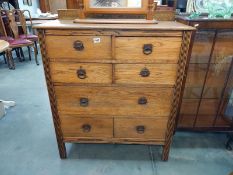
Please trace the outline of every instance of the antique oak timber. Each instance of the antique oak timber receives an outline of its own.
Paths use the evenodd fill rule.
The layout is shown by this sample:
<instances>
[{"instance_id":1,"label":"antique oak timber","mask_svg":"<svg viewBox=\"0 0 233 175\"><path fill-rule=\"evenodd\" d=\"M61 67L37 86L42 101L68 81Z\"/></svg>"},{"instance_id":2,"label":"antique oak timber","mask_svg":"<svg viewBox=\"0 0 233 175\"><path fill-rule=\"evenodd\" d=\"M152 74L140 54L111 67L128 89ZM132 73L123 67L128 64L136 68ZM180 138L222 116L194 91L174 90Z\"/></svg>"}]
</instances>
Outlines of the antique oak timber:
<instances>
[{"instance_id":1,"label":"antique oak timber","mask_svg":"<svg viewBox=\"0 0 233 175\"><path fill-rule=\"evenodd\" d=\"M65 143L69 142L74 143L108 143L141 144L159 145L163 146L162 160L168 160L169 153L175 126L177 113L182 95L182 88L185 82L186 73L191 51L193 36L195 28L176 22L161 21L156 24L112 24L74 23L74 20L58 20L36 26L39 34L42 55L49 96L60 156L62 158L67 158Z\"/></svg>"}]
</instances>

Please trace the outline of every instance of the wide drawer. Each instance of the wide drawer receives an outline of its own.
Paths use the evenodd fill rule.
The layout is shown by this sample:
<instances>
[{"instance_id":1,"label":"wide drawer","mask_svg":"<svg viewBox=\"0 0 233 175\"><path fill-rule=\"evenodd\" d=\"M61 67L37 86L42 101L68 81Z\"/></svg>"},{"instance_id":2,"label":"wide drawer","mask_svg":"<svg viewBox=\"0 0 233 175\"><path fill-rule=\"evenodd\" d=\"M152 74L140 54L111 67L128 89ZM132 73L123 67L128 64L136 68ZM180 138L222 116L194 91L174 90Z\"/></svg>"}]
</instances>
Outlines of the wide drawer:
<instances>
[{"instance_id":1,"label":"wide drawer","mask_svg":"<svg viewBox=\"0 0 233 175\"><path fill-rule=\"evenodd\" d=\"M169 63L178 63L179 55L181 46L182 38L180 37L116 37L116 44L115 42L116 48L115 52L116 56L115 55L116 59L121 60L133 60L141 62L148 62Z\"/></svg>"},{"instance_id":2,"label":"wide drawer","mask_svg":"<svg viewBox=\"0 0 233 175\"><path fill-rule=\"evenodd\" d=\"M105 137L112 138L113 136L113 119L111 118L97 118L89 117L91 118L85 117L81 117L65 115L62 115L60 116L61 120L61 126L64 138L65 137Z\"/></svg>"},{"instance_id":3,"label":"wide drawer","mask_svg":"<svg viewBox=\"0 0 233 175\"><path fill-rule=\"evenodd\" d=\"M134 138L153 139L160 139L164 141L167 128L167 124L168 118L122 118L114 118L114 137L119 138Z\"/></svg>"},{"instance_id":4,"label":"wide drawer","mask_svg":"<svg viewBox=\"0 0 233 175\"><path fill-rule=\"evenodd\" d=\"M62 86L55 86L55 90L57 99L58 111L63 114L68 114L91 115L104 115L135 116L160 116L167 117L170 115L172 98L172 88L143 88L121 87L95 87L73 86L68 87Z\"/></svg>"},{"instance_id":5,"label":"wide drawer","mask_svg":"<svg viewBox=\"0 0 233 175\"><path fill-rule=\"evenodd\" d=\"M118 84L147 84L166 85L174 85L176 81L178 65L176 64L116 64L115 67L115 83Z\"/></svg>"},{"instance_id":6,"label":"wide drawer","mask_svg":"<svg viewBox=\"0 0 233 175\"><path fill-rule=\"evenodd\" d=\"M92 63L94 64L88 63L79 63L59 62L50 62L51 75L52 79L53 82L68 83L112 83L112 64L98 64Z\"/></svg>"},{"instance_id":7,"label":"wide drawer","mask_svg":"<svg viewBox=\"0 0 233 175\"><path fill-rule=\"evenodd\" d=\"M49 58L68 58L93 60L96 59L111 59L111 37L109 36L46 36L46 40L47 52Z\"/></svg>"}]
</instances>

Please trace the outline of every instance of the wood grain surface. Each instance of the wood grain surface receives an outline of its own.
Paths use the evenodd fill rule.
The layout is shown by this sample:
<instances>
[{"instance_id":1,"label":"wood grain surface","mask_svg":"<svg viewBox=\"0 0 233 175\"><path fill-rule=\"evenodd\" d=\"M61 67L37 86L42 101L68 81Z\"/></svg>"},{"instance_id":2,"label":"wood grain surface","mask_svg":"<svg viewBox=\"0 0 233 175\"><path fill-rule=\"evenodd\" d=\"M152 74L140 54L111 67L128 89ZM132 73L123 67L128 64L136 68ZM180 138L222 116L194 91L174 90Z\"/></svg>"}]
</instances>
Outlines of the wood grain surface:
<instances>
[{"instance_id":1,"label":"wood grain surface","mask_svg":"<svg viewBox=\"0 0 233 175\"><path fill-rule=\"evenodd\" d=\"M171 107L172 88L145 88L111 87L99 87L71 86L67 87L63 86L56 86L55 89L57 96L57 101L58 109L61 114L67 114L90 115L100 115L107 116L105 115L131 116L142 116L140 117L149 116L155 117L159 116L168 117L170 113ZM89 98L89 103L87 107L80 106L80 98ZM139 105L138 100L142 97L147 98L147 104L143 105Z\"/></svg>"},{"instance_id":2,"label":"wood grain surface","mask_svg":"<svg viewBox=\"0 0 233 175\"><path fill-rule=\"evenodd\" d=\"M111 57L111 37L109 36L65 36L67 37L59 36L47 36L46 39L46 43L48 52L48 56L51 58L63 58L84 59L93 59L91 60L98 59L110 59ZM74 49L74 42L76 41L80 41L84 44L84 49L81 51ZM100 42L95 44L94 40L99 38Z\"/></svg>"},{"instance_id":3,"label":"wood grain surface","mask_svg":"<svg viewBox=\"0 0 233 175\"><path fill-rule=\"evenodd\" d=\"M115 118L114 121L114 133L116 138L132 138L155 139L160 139L165 140L166 127L167 125L168 118L142 118L144 119L139 118L129 119L125 118L123 119ZM144 126L145 130L144 133L138 133L136 129L137 127L138 126Z\"/></svg>"},{"instance_id":4,"label":"wood grain surface","mask_svg":"<svg viewBox=\"0 0 233 175\"><path fill-rule=\"evenodd\" d=\"M179 50L180 52L182 38L180 37L116 37L116 59L123 60L137 60L143 62L149 62L152 60L156 60L156 62L165 63L169 62L170 63L178 63L179 55ZM152 44L153 46L152 50L153 49L151 54L147 55L146 56L143 52L143 46L146 44Z\"/></svg>"},{"instance_id":5,"label":"wood grain surface","mask_svg":"<svg viewBox=\"0 0 233 175\"><path fill-rule=\"evenodd\" d=\"M169 85L175 85L176 78L178 65L176 64L116 64L115 67L115 80L116 84L139 84L144 85L148 84ZM144 68L148 69L150 73L151 74L147 77L143 77L139 74Z\"/></svg>"},{"instance_id":6,"label":"wood grain surface","mask_svg":"<svg viewBox=\"0 0 233 175\"><path fill-rule=\"evenodd\" d=\"M104 83L108 84L112 83L112 64L102 64L80 63L60 62L50 62L52 79L53 79L53 82L68 83ZM86 71L86 78L84 79L79 78L78 75L77 71L81 69Z\"/></svg>"},{"instance_id":7,"label":"wood grain surface","mask_svg":"<svg viewBox=\"0 0 233 175\"><path fill-rule=\"evenodd\" d=\"M63 115L65 116L61 115L61 125L64 137L92 137L96 138L101 137L109 138L113 137L113 119L111 118L81 118L73 116ZM91 127L89 132L85 132L83 129L84 124L85 125L89 125Z\"/></svg>"}]
</instances>

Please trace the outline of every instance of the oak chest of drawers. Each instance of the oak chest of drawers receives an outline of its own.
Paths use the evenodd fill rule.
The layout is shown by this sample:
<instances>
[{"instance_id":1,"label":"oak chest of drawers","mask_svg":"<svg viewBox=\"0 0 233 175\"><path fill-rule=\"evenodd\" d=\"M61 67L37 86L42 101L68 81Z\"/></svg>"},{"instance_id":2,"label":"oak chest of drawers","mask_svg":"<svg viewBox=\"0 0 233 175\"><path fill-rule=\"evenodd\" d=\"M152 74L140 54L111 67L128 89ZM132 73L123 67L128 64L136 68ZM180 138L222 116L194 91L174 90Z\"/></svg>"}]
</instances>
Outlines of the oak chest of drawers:
<instances>
[{"instance_id":1,"label":"oak chest of drawers","mask_svg":"<svg viewBox=\"0 0 233 175\"><path fill-rule=\"evenodd\" d=\"M174 130L175 119L177 111L182 94L182 87L184 83L186 71L192 40L193 28L174 22L160 22L157 24L131 24L127 25L113 24L75 24L71 21L67 20L58 20L53 22L37 26L40 39L42 55L56 134L61 158L66 158L65 142L90 143L110 143L143 144L161 145L164 147L162 159L167 160Z\"/></svg>"}]
</instances>

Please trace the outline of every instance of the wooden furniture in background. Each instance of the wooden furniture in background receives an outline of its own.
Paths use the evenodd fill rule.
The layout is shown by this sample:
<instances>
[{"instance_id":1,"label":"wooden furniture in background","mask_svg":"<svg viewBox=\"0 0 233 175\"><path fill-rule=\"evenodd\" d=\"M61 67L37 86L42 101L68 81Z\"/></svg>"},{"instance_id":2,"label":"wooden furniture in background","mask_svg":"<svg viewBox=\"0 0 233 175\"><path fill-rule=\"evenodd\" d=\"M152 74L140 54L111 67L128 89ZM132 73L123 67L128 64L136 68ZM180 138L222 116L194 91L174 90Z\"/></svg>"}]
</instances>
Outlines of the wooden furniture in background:
<instances>
[{"instance_id":1,"label":"wooden furniture in background","mask_svg":"<svg viewBox=\"0 0 233 175\"><path fill-rule=\"evenodd\" d=\"M7 57L7 62L9 69L15 69L15 67L11 52L11 49L8 47L10 46L9 42L8 42L4 40L0 40L0 52L1 54L5 54L7 55L6 59Z\"/></svg>"},{"instance_id":2,"label":"wooden furniture in background","mask_svg":"<svg viewBox=\"0 0 233 175\"><path fill-rule=\"evenodd\" d=\"M177 16L177 21L181 22L188 25L197 27L198 31L195 38L191 59L189 67L187 80L178 123L178 129L195 130L200 130L213 131L226 130L230 129L230 123L223 118L226 107L232 92L233 84L233 29L232 31L233 23L233 18L228 20L220 19L205 19L202 17L192 20L185 16Z\"/></svg>"},{"instance_id":3,"label":"wooden furniture in background","mask_svg":"<svg viewBox=\"0 0 233 175\"><path fill-rule=\"evenodd\" d=\"M65 143L69 142L86 143L113 143L142 144L163 145L163 150L162 159L167 161L174 131L176 114L181 100L181 88L184 82L186 72L185 71L188 64L191 50L193 32L194 28L175 22L160 22L156 24L91 24L73 23L73 20L59 20L36 26L39 33L42 55L54 124L56 133L59 151L61 158L67 158Z\"/></svg>"},{"instance_id":4,"label":"wooden furniture in background","mask_svg":"<svg viewBox=\"0 0 233 175\"><path fill-rule=\"evenodd\" d=\"M15 14L16 15L17 10L13 10L11 11L5 11L5 13L9 21L10 32L13 34L11 36L15 37L14 38L13 40L9 40L11 50L12 49L16 49L21 48L20 51L23 52L22 49L22 47L26 47L28 48L29 58L31 61L31 53L30 48L32 47L34 50L35 60L37 65L39 65L39 63L37 57L37 50L35 46L34 47L34 42L31 41L20 37L19 32L18 25L15 19L16 18ZM23 54L22 52L21 54Z\"/></svg>"}]
</instances>

